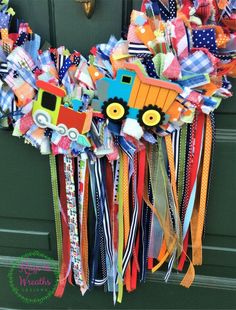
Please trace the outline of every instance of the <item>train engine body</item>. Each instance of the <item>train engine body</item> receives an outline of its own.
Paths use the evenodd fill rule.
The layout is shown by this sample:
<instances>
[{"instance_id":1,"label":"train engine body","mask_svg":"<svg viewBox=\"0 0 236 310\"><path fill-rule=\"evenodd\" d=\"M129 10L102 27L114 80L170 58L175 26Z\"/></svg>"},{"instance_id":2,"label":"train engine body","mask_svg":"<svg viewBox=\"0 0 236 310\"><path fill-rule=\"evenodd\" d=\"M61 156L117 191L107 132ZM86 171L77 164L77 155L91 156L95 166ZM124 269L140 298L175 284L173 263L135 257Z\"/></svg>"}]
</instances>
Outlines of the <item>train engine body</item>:
<instances>
[{"instance_id":1,"label":"train engine body","mask_svg":"<svg viewBox=\"0 0 236 310\"><path fill-rule=\"evenodd\" d=\"M64 90L49 83L40 80L36 82L39 89L38 94L38 98L33 104L32 114L34 121L38 127L43 128L47 127L57 131L63 136L67 136L73 141L78 141L81 135L87 133L90 129L92 118L92 111L80 112L74 110L69 107L62 106L62 102L63 98L66 94Z\"/></svg>"}]
</instances>

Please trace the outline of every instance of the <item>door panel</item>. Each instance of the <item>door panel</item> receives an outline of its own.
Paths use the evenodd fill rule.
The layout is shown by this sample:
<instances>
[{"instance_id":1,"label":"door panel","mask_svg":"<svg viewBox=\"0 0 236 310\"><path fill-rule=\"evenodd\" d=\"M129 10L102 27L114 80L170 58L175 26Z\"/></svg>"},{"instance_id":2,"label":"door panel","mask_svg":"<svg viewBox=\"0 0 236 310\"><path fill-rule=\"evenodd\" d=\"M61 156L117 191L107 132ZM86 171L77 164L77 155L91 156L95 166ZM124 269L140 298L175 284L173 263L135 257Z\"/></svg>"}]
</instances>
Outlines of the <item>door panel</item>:
<instances>
[{"instance_id":1,"label":"door panel","mask_svg":"<svg viewBox=\"0 0 236 310\"><path fill-rule=\"evenodd\" d=\"M96 5L94 14L91 19L87 19L82 9L81 4L73 0L54 0L55 12L55 19L56 37L57 45L64 45L72 51L75 49L80 52L86 57L88 54L91 47L99 43L107 43L111 34L115 35L118 40L121 34L122 16L122 1L112 1L102 0L96 1Z\"/></svg>"},{"instance_id":2,"label":"door panel","mask_svg":"<svg viewBox=\"0 0 236 310\"><path fill-rule=\"evenodd\" d=\"M50 26L51 18L49 2L48 0L14 0L10 0L10 4L14 9L16 13L17 19L18 17L20 21L28 22L32 28L34 32L40 34L45 41L46 39L49 43L51 39L50 35Z\"/></svg>"},{"instance_id":3,"label":"door panel","mask_svg":"<svg viewBox=\"0 0 236 310\"><path fill-rule=\"evenodd\" d=\"M0 184L1 197L0 210L0 255L16 256L24 254L29 249L41 249L56 259L56 251L53 207L51 191L50 173L48 156L41 156L38 151L29 145L25 144L23 140L11 136L10 131L1 129L0 132L1 150L0 159L0 169L1 173Z\"/></svg>"}]
</instances>

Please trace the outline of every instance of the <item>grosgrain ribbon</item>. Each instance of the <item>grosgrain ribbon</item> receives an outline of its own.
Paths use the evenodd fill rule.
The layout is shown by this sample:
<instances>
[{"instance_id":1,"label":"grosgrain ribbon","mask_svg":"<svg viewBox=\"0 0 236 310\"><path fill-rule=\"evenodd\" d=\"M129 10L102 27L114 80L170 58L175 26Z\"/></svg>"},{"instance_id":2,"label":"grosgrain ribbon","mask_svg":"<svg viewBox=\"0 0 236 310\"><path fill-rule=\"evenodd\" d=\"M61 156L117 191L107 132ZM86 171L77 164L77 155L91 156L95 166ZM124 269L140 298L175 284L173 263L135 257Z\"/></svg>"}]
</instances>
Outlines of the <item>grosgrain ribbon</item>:
<instances>
[{"instance_id":1,"label":"grosgrain ribbon","mask_svg":"<svg viewBox=\"0 0 236 310\"><path fill-rule=\"evenodd\" d=\"M53 201L54 212L55 222L56 231L57 245L58 265L60 271L62 264L62 231L60 213L60 204L58 191L57 172L56 164L56 160L55 156L51 155L49 155L49 159L51 176L52 191Z\"/></svg>"},{"instance_id":2,"label":"grosgrain ribbon","mask_svg":"<svg viewBox=\"0 0 236 310\"><path fill-rule=\"evenodd\" d=\"M206 118L206 127L204 143L204 150L202 168L202 172L200 178L199 190L200 192L200 198L195 204L191 221L191 231L192 245L192 249L193 265L202 265L202 237L204 225L205 213L207 198L208 181L209 177L210 165L211 160L212 138L212 128L210 116L208 115Z\"/></svg>"}]
</instances>

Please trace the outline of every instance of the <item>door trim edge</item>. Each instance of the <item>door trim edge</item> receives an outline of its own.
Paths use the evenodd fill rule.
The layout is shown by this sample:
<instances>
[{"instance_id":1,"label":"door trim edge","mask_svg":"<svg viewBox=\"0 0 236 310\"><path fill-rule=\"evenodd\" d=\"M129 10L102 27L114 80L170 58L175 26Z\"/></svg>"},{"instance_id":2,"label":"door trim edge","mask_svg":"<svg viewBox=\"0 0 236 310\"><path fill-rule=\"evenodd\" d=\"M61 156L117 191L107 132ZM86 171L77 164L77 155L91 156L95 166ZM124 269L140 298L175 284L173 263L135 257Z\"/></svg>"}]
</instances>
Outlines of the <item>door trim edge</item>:
<instances>
[{"instance_id":1,"label":"door trim edge","mask_svg":"<svg viewBox=\"0 0 236 310\"><path fill-rule=\"evenodd\" d=\"M197 274L191 287L197 287L211 289L216 289L225 290L236 291L236 279L232 278L218 277L202 275ZM26 259L30 265L37 266L50 265L51 269L56 271L58 267L58 261L56 260L49 261L41 259ZM146 281L154 283L165 284L164 278L166 272L158 271L155 273L147 272ZM4 256L0 256L0 268L10 268L14 266L19 258L20 257ZM167 284L166 285L170 284L173 285L179 285L184 275L180 273L172 273Z\"/></svg>"}]
</instances>

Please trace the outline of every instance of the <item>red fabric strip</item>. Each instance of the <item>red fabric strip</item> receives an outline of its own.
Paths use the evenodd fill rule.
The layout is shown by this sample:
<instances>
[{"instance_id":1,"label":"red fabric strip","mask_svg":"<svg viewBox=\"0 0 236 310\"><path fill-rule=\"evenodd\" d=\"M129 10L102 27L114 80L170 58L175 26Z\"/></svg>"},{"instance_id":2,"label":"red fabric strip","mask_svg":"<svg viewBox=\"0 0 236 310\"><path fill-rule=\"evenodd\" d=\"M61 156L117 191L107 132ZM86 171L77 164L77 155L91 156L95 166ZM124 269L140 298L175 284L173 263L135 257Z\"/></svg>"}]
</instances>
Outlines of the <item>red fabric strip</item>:
<instances>
[{"instance_id":1,"label":"red fabric strip","mask_svg":"<svg viewBox=\"0 0 236 310\"><path fill-rule=\"evenodd\" d=\"M148 270L151 270L153 267L153 258L148 258Z\"/></svg>"}]
</instances>

